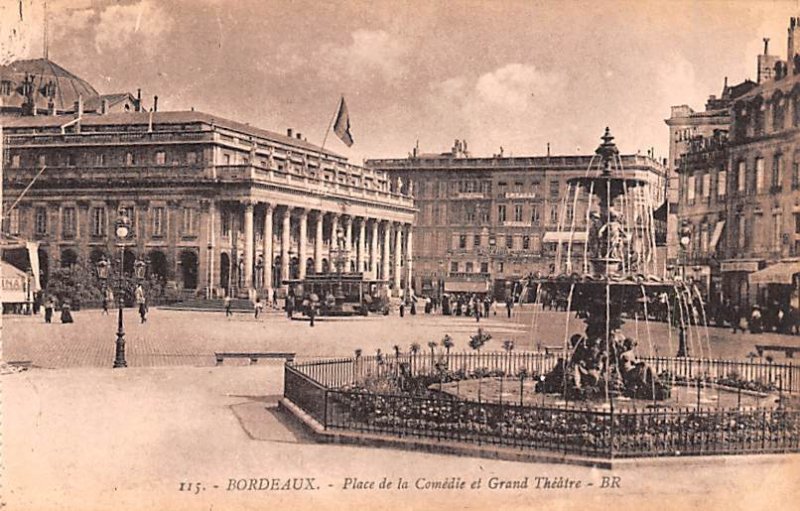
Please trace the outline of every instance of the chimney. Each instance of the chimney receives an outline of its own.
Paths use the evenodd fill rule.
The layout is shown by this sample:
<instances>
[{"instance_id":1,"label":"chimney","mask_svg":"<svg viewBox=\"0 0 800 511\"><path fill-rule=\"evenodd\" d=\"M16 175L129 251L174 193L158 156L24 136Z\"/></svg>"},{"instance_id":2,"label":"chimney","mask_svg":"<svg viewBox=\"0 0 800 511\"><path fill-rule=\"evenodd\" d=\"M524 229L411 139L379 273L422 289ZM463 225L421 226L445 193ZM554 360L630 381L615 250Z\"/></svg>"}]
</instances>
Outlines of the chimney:
<instances>
[{"instance_id":1,"label":"chimney","mask_svg":"<svg viewBox=\"0 0 800 511\"><path fill-rule=\"evenodd\" d=\"M769 45L770 38L764 37L766 38L763 38L764 45L764 49L763 53L764 55L768 55L768 43Z\"/></svg>"},{"instance_id":2,"label":"chimney","mask_svg":"<svg viewBox=\"0 0 800 511\"><path fill-rule=\"evenodd\" d=\"M142 103L141 102L141 88L138 88L137 90L136 105L135 110L136 112L140 112Z\"/></svg>"},{"instance_id":3,"label":"chimney","mask_svg":"<svg viewBox=\"0 0 800 511\"><path fill-rule=\"evenodd\" d=\"M550 157L551 156L550 149L550 144L548 141L547 146L547 157Z\"/></svg>"},{"instance_id":4,"label":"chimney","mask_svg":"<svg viewBox=\"0 0 800 511\"><path fill-rule=\"evenodd\" d=\"M158 111L158 96L156 95L154 95L153 100L153 111L156 112Z\"/></svg>"},{"instance_id":5,"label":"chimney","mask_svg":"<svg viewBox=\"0 0 800 511\"><path fill-rule=\"evenodd\" d=\"M291 128L287 128L287 137L292 138L293 136L293 129Z\"/></svg>"},{"instance_id":6,"label":"chimney","mask_svg":"<svg viewBox=\"0 0 800 511\"><path fill-rule=\"evenodd\" d=\"M297 134L296 132L296 137L298 140L302 140L302 135L299 131Z\"/></svg>"},{"instance_id":7,"label":"chimney","mask_svg":"<svg viewBox=\"0 0 800 511\"><path fill-rule=\"evenodd\" d=\"M107 114L108 112L109 107L109 103L107 98L103 98L101 102L101 109L100 113L103 115Z\"/></svg>"}]
</instances>

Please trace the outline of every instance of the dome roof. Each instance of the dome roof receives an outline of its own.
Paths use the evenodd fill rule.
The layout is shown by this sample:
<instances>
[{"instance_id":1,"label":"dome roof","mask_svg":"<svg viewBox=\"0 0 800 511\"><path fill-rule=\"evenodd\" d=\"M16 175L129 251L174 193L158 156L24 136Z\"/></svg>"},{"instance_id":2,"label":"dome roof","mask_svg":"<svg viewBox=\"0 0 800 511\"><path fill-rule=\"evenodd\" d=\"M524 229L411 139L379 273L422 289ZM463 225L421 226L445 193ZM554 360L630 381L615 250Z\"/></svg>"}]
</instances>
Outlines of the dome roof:
<instances>
[{"instance_id":1,"label":"dome roof","mask_svg":"<svg viewBox=\"0 0 800 511\"><path fill-rule=\"evenodd\" d=\"M25 100L24 92L26 80L31 80L33 87L33 96L36 107L40 110L46 110L51 96L57 111L72 111L75 103L81 96L84 102L91 101L99 101L99 94L90 84L57 64L45 58L19 60L4 66L0 66L0 80L3 84L0 88L0 96L5 107L21 107Z\"/></svg>"}]
</instances>

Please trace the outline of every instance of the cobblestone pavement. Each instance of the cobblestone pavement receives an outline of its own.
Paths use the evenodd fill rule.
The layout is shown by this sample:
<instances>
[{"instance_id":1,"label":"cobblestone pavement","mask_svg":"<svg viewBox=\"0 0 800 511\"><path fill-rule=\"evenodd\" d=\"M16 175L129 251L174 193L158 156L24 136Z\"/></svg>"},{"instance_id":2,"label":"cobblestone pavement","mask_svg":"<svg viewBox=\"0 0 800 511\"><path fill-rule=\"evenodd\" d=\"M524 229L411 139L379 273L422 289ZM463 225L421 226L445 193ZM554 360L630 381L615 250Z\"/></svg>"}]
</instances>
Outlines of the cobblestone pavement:
<instances>
[{"instance_id":1,"label":"cobblestone pavement","mask_svg":"<svg viewBox=\"0 0 800 511\"><path fill-rule=\"evenodd\" d=\"M305 320L288 320L280 311L270 311L257 321L250 314L237 314L228 320L222 313L163 310L153 309L146 324L140 324L138 316L132 308L125 311L126 351L129 366L199 366L214 365L214 351L293 351L300 357L351 355L357 347L369 355L379 348L388 354L396 343L405 351L411 343L418 342L425 351L430 340L439 340L447 333L455 339L455 351L468 350L468 339L480 326L494 337L484 351L501 351L503 339L513 339L517 350L535 350L543 346L562 345L565 334L583 331L583 323L561 312L533 312L530 307L515 309L514 317L509 319L499 313L477 323L473 318L432 315L380 316L320 319L312 329ZM89 310L74 312L75 324L45 324L40 317L5 317L4 348L6 361L31 361L34 366L50 368L75 367L108 367L114 359L116 314L102 315L100 311ZM694 329L688 337L692 356L744 359L756 343L800 345L800 337L774 334L732 334L727 328ZM677 350L677 332L663 324L628 321L624 328L626 333L639 339L639 354L674 355ZM773 353L776 362L787 361L782 353Z\"/></svg>"}]
</instances>

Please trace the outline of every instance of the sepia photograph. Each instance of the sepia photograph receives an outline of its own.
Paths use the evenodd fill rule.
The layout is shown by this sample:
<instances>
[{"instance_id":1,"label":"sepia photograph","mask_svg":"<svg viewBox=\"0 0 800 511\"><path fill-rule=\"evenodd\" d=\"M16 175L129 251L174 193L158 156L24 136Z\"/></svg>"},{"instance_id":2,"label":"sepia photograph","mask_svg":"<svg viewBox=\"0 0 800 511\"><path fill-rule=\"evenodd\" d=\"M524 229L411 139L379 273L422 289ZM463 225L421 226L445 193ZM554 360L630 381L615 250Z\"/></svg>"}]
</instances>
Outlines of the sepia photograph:
<instances>
[{"instance_id":1,"label":"sepia photograph","mask_svg":"<svg viewBox=\"0 0 800 511\"><path fill-rule=\"evenodd\" d=\"M800 233L800 0L5 0L0 0L0 506L10 511L409 510L789 510L800 503Z\"/></svg>"}]
</instances>

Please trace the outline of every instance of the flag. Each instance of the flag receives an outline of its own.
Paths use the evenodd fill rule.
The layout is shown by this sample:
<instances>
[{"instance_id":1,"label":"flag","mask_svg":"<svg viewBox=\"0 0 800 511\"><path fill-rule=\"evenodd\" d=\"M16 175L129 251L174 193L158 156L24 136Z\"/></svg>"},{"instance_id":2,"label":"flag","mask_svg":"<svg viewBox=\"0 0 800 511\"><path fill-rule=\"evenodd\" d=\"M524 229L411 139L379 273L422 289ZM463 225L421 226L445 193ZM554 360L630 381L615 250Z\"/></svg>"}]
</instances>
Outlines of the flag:
<instances>
[{"instance_id":1,"label":"flag","mask_svg":"<svg viewBox=\"0 0 800 511\"><path fill-rule=\"evenodd\" d=\"M335 119L333 130L342 141L345 144L349 147L353 145L353 137L350 128L350 120L348 110L343 96L342 96Z\"/></svg>"}]
</instances>

